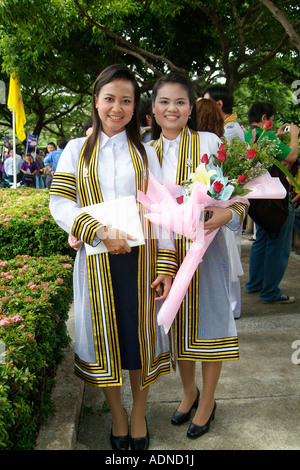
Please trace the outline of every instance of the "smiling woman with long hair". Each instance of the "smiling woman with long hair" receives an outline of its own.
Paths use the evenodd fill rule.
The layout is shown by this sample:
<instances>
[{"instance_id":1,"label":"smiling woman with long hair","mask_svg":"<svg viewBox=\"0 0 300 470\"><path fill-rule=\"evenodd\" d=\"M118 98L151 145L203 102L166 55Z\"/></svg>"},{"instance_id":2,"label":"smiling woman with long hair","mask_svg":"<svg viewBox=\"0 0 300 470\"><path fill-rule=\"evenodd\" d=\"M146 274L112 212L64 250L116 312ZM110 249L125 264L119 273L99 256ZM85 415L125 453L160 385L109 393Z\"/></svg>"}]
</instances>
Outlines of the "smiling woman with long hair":
<instances>
[{"instance_id":1,"label":"smiling woman with long hair","mask_svg":"<svg viewBox=\"0 0 300 470\"><path fill-rule=\"evenodd\" d=\"M176 317L172 327L174 349L173 356L178 365L183 388L183 399L171 419L172 425L181 425L190 420L191 410L196 407L196 413L186 433L189 438L198 438L208 431L216 410L215 393L223 360L236 360L239 356L237 334L229 296L229 256L222 228L225 224L232 230L236 230L241 224L246 212L246 206L242 204L235 204L227 208L214 206L205 208L212 213L212 217L204 223L204 228L208 233L220 228L198 267ZM152 100L155 119L153 126L153 141L151 145L156 149L163 173L163 178L179 185L189 179L190 173L195 171L203 155L217 154L221 140L214 132L197 131L195 121L194 90L191 81L185 76L175 73L171 73L158 79L153 89ZM182 262L190 246L190 241L183 237L175 239L179 266ZM201 395L196 385L196 361L201 361L203 385Z\"/></svg>"},{"instance_id":2,"label":"smiling woman with long hair","mask_svg":"<svg viewBox=\"0 0 300 470\"><path fill-rule=\"evenodd\" d=\"M112 415L112 424L110 439L113 449L126 450L131 442L131 448L137 450L146 449L149 444L149 435L145 419L145 409L149 385L161 375L169 372L170 368L168 339L156 323L155 289L163 288L163 293L156 298L163 301L170 288L172 275L176 272L174 246L170 239L156 240L153 227L144 217L141 208L141 220L144 231L145 245L131 248L127 242L131 236L112 227L105 226L86 213L83 207L137 194L138 190L147 191L148 169L160 180L161 172L155 151L151 147L146 150L140 139L138 112L140 93L135 77L125 66L117 64L105 69L95 81L92 102L92 132L89 136L70 141L60 159L50 191L50 209L57 223L77 240L93 246L100 242L105 245L108 252L90 256L86 255L85 244L81 245L76 257L74 269L75 349L75 373L89 384L102 387ZM121 402L122 369L128 369L132 388L133 404L130 418L131 432L130 437L126 413Z\"/></svg>"}]
</instances>

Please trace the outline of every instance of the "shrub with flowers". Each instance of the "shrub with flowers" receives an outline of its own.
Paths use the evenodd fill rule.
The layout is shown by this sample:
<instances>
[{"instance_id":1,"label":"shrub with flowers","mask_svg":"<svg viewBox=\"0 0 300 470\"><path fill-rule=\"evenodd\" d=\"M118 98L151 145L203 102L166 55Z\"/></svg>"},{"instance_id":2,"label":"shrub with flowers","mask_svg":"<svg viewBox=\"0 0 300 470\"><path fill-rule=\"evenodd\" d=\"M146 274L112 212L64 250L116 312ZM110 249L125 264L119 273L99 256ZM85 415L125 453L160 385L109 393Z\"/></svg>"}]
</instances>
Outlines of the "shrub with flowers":
<instances>
[{"instance_id":1,"label":"shrub with flowers","mask_svg":"<svg viewBox=\"0 0 300 470\"><path fill-rule=\"evenodd\" d=\"M36 256L50 256L53 254L62 254L74 257L75 252L69 247L66 233L56 224L51 215L49 209L49 192L45 190L41 191L31 188L19 188L15 190L4 188L0 188L0 258L7 259L11 258L21 253Z\"/></svg>"},{"instance_id":2,"label":"shrub with flowers","mask_svg":"<svg viewBox=\"0 0 300 470\"><path fill-rule=\"evenodd\" d=\"M35 258L28 255L19 255L11 260L0 260L0 449L28 449L32 448L41 419L47 416L54 409L50 396L51 389L55 380L55 371L57 366L63 358L63 351L68 345L70 341L66 325L70 303L72 302L72 281L73 263L71 258L67 256L54 256L50 258L39 257Z\"/></svg>"}]
</instances>

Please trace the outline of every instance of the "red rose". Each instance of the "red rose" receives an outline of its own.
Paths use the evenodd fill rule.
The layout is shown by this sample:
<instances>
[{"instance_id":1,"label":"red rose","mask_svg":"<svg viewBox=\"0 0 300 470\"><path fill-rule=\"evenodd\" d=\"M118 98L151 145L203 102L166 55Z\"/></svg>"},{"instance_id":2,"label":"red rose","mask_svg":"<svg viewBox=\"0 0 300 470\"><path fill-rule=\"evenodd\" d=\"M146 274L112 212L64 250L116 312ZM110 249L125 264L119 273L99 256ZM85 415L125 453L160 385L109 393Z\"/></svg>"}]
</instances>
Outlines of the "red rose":
<instances>
[{"instance_id":1,"label":"red rose","mask_svg":"<svg viewBox=\"0 0 300 470\"><path fill-rule=\"evenodd\" d=\"M253 159L255 155L257 152L257 150L253 149L252 149L248 151L247 158L252 159Z\"/></svg>"},{"instance_id":2,"label":"red rose","mask_svg":"<svg viewBox=\"0 0 300 470\"><path fill-rule=\"evenodd\" d=\"M222 190L224 185L218 181L215 181L214 184L214 189L215 193L220 193Z\"/></svg>"},{"instance_id":3,"label":"red rose","mask_svg":"<svg viewBox=\"0 0 300 470\"><path fill-rule=\"evenodd\" d=\"M266 122L264 128L266 130L267 130L272 127L273 123L273 122L269 120L267 121Z\"/></svg>"},{"instance_id":4,"label":"red rose","mask_svg":"<svg viewBox=\"0 0 300 470\"><path fill-rule=\"evenodd\" d=\"M209 162L208 155L206 154L204 154L201 159L201 162L205 164L207 164Z\"/></svg>"},{"instance_id":5,"label":"red rose","mask_svg":"<svg viewBox=\"0 0 300 470\"><path fill-rule=\"evenodd\" d=\"M176 199L178 203L178 204L182 204L183 202L184 196L183 195L176 198Z\"/></svg>"},{"instance_id":6,"label":"red rose","mask_svg":"<svg viewBox=\"0 0 300 470\"><path fill-rule=\"evenodd\" d=\"M221 145L220 143L219 150L223 150L224 149L226 144L224 143L222 143Z\"/></svg>"},{"instance_id":7,"label":"red rose","mask_svg":"<svg viewBox=\"0 0 300 470\"><path fill-rule=\"evenodd\" d=\"M220 150L216 153L218 153L218 158L220 162L222 162L226 161L226 150Z\"/></svg>"},{"instance_id":8,"label":"red rose","mask_svg":"<svg viewBox=\"0 0 300 470\"><path fill-rule=\"evenodd\" d=\"M238 177L238 183L243 183L246 179L248 177L244 174Z\"/></svg>"}]
</instances>

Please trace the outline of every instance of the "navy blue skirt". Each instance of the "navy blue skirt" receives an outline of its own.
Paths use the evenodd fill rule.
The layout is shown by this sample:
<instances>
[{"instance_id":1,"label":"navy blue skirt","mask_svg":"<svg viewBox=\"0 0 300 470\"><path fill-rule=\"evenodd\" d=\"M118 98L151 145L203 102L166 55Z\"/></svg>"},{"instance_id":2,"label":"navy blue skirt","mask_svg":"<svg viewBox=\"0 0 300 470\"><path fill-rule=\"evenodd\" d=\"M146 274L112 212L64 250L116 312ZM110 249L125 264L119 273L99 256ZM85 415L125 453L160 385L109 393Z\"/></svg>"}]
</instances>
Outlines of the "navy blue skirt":
<instances>
[{"instance_id":1,"label":"navy blue skirt","mask_svg":"<svg viewBox=\"0 0 300 470\"><path fill-rule=\"evenodd\" d=\"M110 266L111 272L114 296L117 323L122 369L134 370L141 369L140 348L138 336L138 261L139 247L134 247L131 252L124 255L109 255Z\"/></svg>"}]
</instances>

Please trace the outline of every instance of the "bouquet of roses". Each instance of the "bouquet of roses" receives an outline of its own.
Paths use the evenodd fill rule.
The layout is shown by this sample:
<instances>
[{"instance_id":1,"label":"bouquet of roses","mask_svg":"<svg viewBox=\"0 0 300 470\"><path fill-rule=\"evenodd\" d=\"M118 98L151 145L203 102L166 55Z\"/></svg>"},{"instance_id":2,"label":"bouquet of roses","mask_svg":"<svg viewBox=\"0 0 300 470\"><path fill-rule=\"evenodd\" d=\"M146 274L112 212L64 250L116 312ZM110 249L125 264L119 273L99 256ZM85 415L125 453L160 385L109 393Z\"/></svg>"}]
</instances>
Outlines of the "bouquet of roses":
<instances>
[{"instance_id":1,"label":"bouquet of roses","mask_svg":"<svg viewBox=\"0 0 300 470\"><path fill-rule=\"evenodd\" d=\"M189 180L182 183L186 195L190 195L196 181L202 182L208 186L208 193L212 198L225 201L235 196L246 196L251 190L246 187L247 183L264 174L275 164L295 185L299 191L299 186L285 166L275 158L278 145L276 141L269 140L268 138L263 139L264 133L272 123L268 120L266 125L257 142L252 144L242 141L237 137L233 139L230 143L226 141L221 144L217 153L217 156L213 155L209 158L207 154L202 156L200 165L197 167L196 172L191 174Z\"/></svg>"},{"instance_id":2,"label":"bouquet of roses","mask_svg":"<svg viewBox=\"0 0 300 470\"><path fill-rule=\"evenodd\" d=\"M274 162L276 143L267 140L259 144L250 145L238 139L233 139L231 143L225 142L220 145L217 155L203 155L200 164L194 173L190 173L188 180L179 185L164 181L162 185L150 173L147 194L139 192L138 199L148 210L146 217L152 222L158 225L190 239L191 243L188 251L173 282L172 287L158 314L158 324L163 325L166 332L169 330L188 288L192 278L208 247L213 240L218 230L208 234L204 231L204 222L202 214L207 206L227 207L235 202L249 203L246 195L251 194L251 199L272 198L278 199L286 197L286 191L278 178L272 178L267 170Z\"/></svg>"},{"instance_id":3,"label":"bouquet of roses","mask_svg":"<svg viewBox=\"0 0 300 470\"><path fill-rule=\"evenodd\" d=\"M201 162L195 172L190 174L189 180L182 182L185 196L190 196L196 182L204 183L207 187L208 194L213 198L219 200L226 201L236 196L247 196L251 191L246 184L262 175L266 174L267 170L272 166L276 147L276 143L265 140L263 145L253 144L252 146L238 138L232 139L231 143L223 142L220 146L217 155L211 155L209 158L207 154L202 155Z\"/></svg>"}]
</instances>

